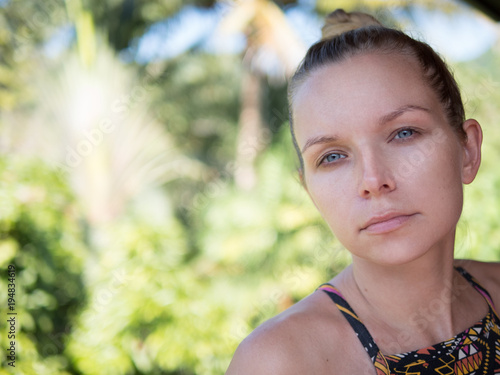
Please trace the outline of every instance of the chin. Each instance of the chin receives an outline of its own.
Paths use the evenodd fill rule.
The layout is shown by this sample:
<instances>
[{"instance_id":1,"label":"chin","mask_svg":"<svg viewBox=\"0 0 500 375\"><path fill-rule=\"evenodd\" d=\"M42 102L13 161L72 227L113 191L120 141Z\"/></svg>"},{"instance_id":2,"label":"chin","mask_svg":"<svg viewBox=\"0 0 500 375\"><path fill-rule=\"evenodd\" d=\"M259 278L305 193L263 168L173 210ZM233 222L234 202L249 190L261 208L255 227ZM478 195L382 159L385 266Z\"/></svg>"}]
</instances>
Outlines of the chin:
<instances>
[{"instance_id":1,"label":"chin","mask_svg":"<svg viewBox=\"0 0 500 375\"><path fill-rule=\"evenodd\" d=\"M418 242L418 239L406 237L396 241L385 240L378 244L372 244L364 247L365 251L361 250L352 252L353 258L358 258L379 266L389 267L404 266L420 259L424 257L429 256L433 253L433 245ZM369 247L369 251L365 250Z\"/></svg>"}]
</instances>

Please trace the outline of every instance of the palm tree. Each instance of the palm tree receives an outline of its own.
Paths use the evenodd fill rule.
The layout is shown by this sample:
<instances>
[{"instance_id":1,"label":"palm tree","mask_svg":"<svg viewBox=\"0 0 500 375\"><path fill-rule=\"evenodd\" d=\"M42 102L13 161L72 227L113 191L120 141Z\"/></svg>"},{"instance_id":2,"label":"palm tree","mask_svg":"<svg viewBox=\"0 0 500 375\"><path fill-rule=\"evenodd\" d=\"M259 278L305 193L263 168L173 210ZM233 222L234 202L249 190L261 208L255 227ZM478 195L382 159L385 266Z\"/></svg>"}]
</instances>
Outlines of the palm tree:
<instances>
[{"instance_id":1,"label":"palm tree","mask_svg":"<svg viewBox=\"0 0 500 375\"><path fill-rule=\"evenodd\" d=\"M246 38L246 44L243 55L243 73L241 87L241 109L239 119L239 129L236 148L236 163L235 180L238 187L249 190L256 182L254 167L255 158L265 147L267 139L260 106L262 79L267 76L284 79L290 77L293 73L305 52L305 47L289 24L283 12L275 2L270 0L234 0L230 3L231 9L223 19L219 27L220 34L244 34ZM332 7L343 8L348 11L359 9L367 9L376 14L383 20L391 19L392 15L387 10L391 8L398 8L409 9L413 6L417 5L432 9L439 9L449 12L457 9L458 5L448 1L440 1L422 0L410 2L406 0L399 0L391 1L389 5L386 0L341 0L333 2L329 0L317 0L316 9L321 15L333 11ZM270 72L269 66L278 67ZM386 10L387 14L382 13Z\"/></svg>"},{"instance_id":2,"label":"palm tree","mask_svg":"<svg viewBox=\"0 0 500 375\"><path fill-rule=\"evenodd\" d=\"M241 85L241 108L239 118L239 129L236 148L236 162L235 181L238 187L245 189L249 189L254 186L256 179L254 168L255 159L265 146L267 141L261 110L261 92L262 80L266 75L278 78L285 79L293 73L304 53L305 48L288 23L283 12L272 0L245 0L230 2L231 8L220 24L218 31L221 35L243 33L246 38L243 60L243 73ZM271 65L278 68L271 72L265 68Z\"/></svg>"},{"instance_id":3,"label":"palm tree","mask_svg":"<svg viewBox=\"0 0 500 375\"><path fill-rule=\"evenodd\" d=\"M2 135L5 152L20 152L42 158L58 166L61 172L66 174L74 189L90 227L97 228L119 217L125 210L129 202L140 193L180 177L198 178L201 169L200 164L186 157L177 148L162 124L158 123L149 113L149 93L155 89L155 80L161 69L153 65L148 67L146 78L140 79L134 68L128 67L118 59L117 55L99 35L95 28L92 13L84 8L79 0L67 1L67 12L76 29L76 46L61 58L52 61L39 57L38 71L33 73L31 83L32 95L37 99L31 111L16 111L3 115Z\"/></svg>"}]
</instances>

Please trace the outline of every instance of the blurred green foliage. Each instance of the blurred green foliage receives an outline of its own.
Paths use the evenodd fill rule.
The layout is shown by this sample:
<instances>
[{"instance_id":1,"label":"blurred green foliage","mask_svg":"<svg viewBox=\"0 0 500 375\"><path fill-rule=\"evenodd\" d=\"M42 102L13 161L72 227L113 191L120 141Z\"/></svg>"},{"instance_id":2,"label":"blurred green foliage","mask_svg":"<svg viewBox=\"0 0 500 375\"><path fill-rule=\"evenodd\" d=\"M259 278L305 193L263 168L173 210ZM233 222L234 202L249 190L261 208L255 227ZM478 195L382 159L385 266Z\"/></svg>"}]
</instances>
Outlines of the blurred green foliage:
<instances>
[{"instance_id":1,"label":"blurred green foliage","mask_svg":"<svg viewBox=\"0 0 500 375\"><path fill-rule=\"evenodd\" d=\"M92 75L92 60L75 69L78 52L74 39L55 62L42 53L45 43L59 28L74 24L81 15L67 13L65 3L56 1L47 5L12 0L3 5L0 21L7 26L0 34L0 128L3 138L0 160L0 289L7 290L6 266L16 265L17 354L15 371L10 371L3 356L1 374L223 374L238 343L259 324L304 297L347 265L350 257L325 226L296 177L297 162L288 131L286 84L261 76L261 108L264 128L258 141L264 148L254 161L258 184L247 190L236 185L234 177L243 169L235 161L240 115L243 66L239 55L213 55L198 48L166 61L154 62L142 66L119 59L119 53L132 46L154 22L173 17L187 4L180 1L79 1L80 8L90 13L97 32L87 31L87 40L97 39L95 65L105 66L110 82L105 85L111 94L97 98L119 129L102 134L80 165L69 167L60 160L55 163L51 152L91 141L77 132L73 139L59 129L72 127L93 110L95 91L83 96ZM499 261L500 220L498 216L500 175L496 166L500 150L500 130L496 125L500 95L499 50L493 49L476 61L453 65L470 113L482 123L485 137L483 165L476 181L466 188L466 202L458 233L457 256ZM120 134L134 122L160 126L163 132L151 133L171 148L161 153L141 131ZM76 117L64 100L67 92L77 93L84 110ZM174 166L160 179L153 160L166 160ZM107 220L96 220L89 212L89 203L105 212ZM0 347L7 348L6 320L1 319ZM51 84L45 92L36 87L41 76ZM189 1L190 5L213 7L213 1ZM93 132L102 119L97 114L89 122ZM103 191L105 186L111 193L104 199L91 201ZM7 304L6 293L0 294L1 312ZM108 204L116 196L122 197L120 206ZM117 100L126 110L113 113ZM294 6L295 1L281 1L279 6ZM135 180L127 177L133 162ZM107 173L110 164L122 168ZM153 158L140 159L148 150ZM103 53L102 45L114 51ZM37 148L43 139L45 148Z\"/></svg>"},{"instance_id":2,"label":"blurred green foliage","mask_svg":"<svg viewBox=\"0 0 500 375\"><path fill-rule=\"evenodd\" d=\"M0 263L2 268L1 289L7 291L6 269L9 264L16 266L15 286L16 338L17 360L15 374L43 374L66 373L64 369L71 370L72 366L64 354L64 338L71 329L71 321L78 313L86 299L86 291L82 277L83 266L88 253L75 200L62 176L39 161L15 157L2 157L0 161L0 190L1 202L0 217ZM7 348L6 319L2 319L0 342L3 348ZM5 312L7 305L7 293L2 293L0 300ZM2 367L6 369L6 356L2 356Z\"/></svg>"},{"instance_id":3,"label":"blurred green foliage","mask_svg":"<svg viewBox=\"0 0 500 375\"><path fill-rule=\"evenodd\" d=\"M465 198L464 211L459 228L459 234L458 249L464 249L464 255L485 260L499 260L500 250L498 245L500 238L500 219L498 212L500 205L500 197L498 193L500 186L500 178L496 163L500 156L500 130L497 124L500 113L498 105L500 98L500 72L496 68L500 62L500 48L496 47L475 61L459 64L456 68L456 74L462 89L468 117L477 119L482 126L483 132L482 163L478 175L473 183L465 188Z\"/></svg>"}]
</instances>

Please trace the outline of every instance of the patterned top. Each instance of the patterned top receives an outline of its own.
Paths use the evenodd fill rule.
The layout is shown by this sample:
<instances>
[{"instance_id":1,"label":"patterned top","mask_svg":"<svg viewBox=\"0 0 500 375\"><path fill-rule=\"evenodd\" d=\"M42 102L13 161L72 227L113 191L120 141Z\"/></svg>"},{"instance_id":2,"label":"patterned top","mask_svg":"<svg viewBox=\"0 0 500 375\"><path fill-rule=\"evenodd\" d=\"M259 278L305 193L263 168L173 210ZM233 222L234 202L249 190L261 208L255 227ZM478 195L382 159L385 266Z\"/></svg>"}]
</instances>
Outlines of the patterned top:
<instances>
[{"instance_id":1,"label":"patterned top","mask_svg":"<svg viewBox=\"0 0 500 375\"><path fill-rule=\"evenodd\" d=\"M485 298L489 306L489 310L486 316L469 328L450 339L435 345L422 349L405 353L392 355L384 355L379 349L367 329L339 291L330 284L324 284L317 288L327 293L347 320L354 330L374 364L377 375L394 375L398 374L417 375L428 375L432 374L449 375L479 375L500 374L500 319L496 311L490 295L474 278L461 267L456 267L457 271Z\"/></svg>"}]
</instances>

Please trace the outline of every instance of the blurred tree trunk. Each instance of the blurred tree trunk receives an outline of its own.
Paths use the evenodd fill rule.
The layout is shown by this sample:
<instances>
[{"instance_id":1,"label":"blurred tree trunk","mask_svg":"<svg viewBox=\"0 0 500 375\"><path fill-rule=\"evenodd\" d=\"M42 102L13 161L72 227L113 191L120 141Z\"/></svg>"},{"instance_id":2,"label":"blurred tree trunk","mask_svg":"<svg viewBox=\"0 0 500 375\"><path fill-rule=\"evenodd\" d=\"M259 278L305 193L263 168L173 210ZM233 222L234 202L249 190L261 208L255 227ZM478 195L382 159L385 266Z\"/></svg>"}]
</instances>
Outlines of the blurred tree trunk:
<instances>
[{"instance_id":1,"label":"blurred tree trunk","mask_svg":"<svg viewBox=\"0 0 500 375\"><path fill-rule=\"evenodd\" d=\"M254 168L254 163L257 156L265 147L266 141L263 135L263 122L261 106L262 77L257 73L252 71L247 67L243 72L241 88L241 109L239 119L239 130L237 139L236 154L236 162L237 168L235 172L235 180L238 187L247 190L251 189L256 183L256 174Z\"/></svg>"},{"instance_id":2,"label":"blurred tree trunk","mask_svg":"<svg viewBox=\"0 0 500 375\"><path fill-rule=\"evenodd\" d=\"M261 108L261 90L263 78L271 75L274 79L283 80L293 73L304 53L305 49L293 30L288 23L282 10L272 0L247 0L233 2L232 8L221 22L218 30L223 34L244 34L247 42L244 53L244 71L242 79L241 96L241 112L239 118L239 127L236 148L236 160L235 181L237 186L245 190L251 189L256 184L256 175L254 167L256 158L266 145L265 128ZM274 70L269 69L272 65Z\"/></svg>"}]
</instances>

